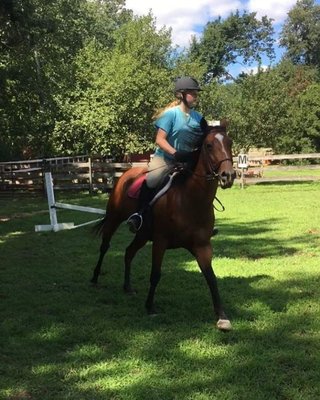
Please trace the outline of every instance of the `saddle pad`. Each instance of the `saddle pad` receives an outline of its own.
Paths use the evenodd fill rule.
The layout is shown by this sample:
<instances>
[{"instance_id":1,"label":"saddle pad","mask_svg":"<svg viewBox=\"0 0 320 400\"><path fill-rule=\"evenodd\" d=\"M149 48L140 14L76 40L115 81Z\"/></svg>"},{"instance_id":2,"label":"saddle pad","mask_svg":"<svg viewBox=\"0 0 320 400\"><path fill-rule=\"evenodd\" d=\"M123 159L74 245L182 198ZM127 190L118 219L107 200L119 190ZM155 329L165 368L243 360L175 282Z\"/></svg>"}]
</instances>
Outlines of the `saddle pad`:
<instances>
[{"instance_id":1,"label":"saddle pad","mask_svg":"<svg viewBox=\"0 0 320 400\"><path fill-rule=\"evenodd\" d=\"M140 189L142 185L146 178L146 174L144 174L140 176L130 185L128 192L128 196L131 198L135 198L135 199L139 198Z\"/></svg>"}]
</instances>

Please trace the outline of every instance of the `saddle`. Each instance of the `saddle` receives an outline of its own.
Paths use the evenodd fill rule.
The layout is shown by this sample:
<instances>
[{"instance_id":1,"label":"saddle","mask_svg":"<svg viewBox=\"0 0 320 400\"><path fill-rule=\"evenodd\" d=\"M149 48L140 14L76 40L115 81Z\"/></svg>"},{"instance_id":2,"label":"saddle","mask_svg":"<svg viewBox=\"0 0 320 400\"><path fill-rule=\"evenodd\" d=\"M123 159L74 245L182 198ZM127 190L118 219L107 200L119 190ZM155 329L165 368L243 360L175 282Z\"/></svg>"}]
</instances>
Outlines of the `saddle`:
<instances>
[{"instance_id":1,"label":"saddle","mask_svg":"<svg viewBox=\"0 0 320 400\"><path fill-rule=\"evenodd\" d=\"M156 201L159 198L168 191L168 190L171 186L174 178L178 173L179 175L179 171L176 170L171 173L168 176L161 185L157 189L157 191L155 195L151 201L150 201L149 205L153 205ZM131 198L138 199L139 197L141 187L143 183L146 179L146 174L148 173L145 173L140 176L134 180L134 181L129 188L128 192L128 196Z\"/></svg>"}]
</instances>

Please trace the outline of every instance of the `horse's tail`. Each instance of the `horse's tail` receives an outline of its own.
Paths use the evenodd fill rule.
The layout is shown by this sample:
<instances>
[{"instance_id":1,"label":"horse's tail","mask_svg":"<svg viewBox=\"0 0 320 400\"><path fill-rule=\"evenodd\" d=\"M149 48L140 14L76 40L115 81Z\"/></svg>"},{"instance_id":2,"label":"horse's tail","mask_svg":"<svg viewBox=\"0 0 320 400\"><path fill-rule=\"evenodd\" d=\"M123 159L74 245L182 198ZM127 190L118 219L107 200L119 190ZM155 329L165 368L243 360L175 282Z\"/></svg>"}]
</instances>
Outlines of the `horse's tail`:
<instances>
[{"instance_id":1,"label":"horse's tail","mask_svg":"<svg viewBox=\"0 0 320 400\"><path fill-rule=\"evenodd\" d=\"M99 221L95 224L94 225L92 229L92 233L100 236L102 232L103 228L104 225L107 220L107 213L104 218Z\"/></svg>"}]
</instances>

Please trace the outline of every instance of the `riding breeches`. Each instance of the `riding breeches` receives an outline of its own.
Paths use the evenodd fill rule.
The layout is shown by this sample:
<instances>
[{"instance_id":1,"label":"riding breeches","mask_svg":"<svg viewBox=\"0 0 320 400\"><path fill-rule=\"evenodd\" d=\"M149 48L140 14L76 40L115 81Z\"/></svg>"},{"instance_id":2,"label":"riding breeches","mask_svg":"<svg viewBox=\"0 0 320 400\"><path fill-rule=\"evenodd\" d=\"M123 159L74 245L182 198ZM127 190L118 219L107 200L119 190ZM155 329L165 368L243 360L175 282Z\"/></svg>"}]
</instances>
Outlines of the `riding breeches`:
<instances>
[{"instance_id":1,"label":"riding breeches","mask_svg":"<svg viewBox=\"0 0 320 400\"><path fill-rule=\"evenodd\" d=\"M148 165L148 171L146 180L147 182L147 186L152 189L155 188L162 183L166 176L173 170L174 166L174 162L170 160L164 159L163 157L155 156L151 159L151 160Z\"/></svg>"}]
</instances>

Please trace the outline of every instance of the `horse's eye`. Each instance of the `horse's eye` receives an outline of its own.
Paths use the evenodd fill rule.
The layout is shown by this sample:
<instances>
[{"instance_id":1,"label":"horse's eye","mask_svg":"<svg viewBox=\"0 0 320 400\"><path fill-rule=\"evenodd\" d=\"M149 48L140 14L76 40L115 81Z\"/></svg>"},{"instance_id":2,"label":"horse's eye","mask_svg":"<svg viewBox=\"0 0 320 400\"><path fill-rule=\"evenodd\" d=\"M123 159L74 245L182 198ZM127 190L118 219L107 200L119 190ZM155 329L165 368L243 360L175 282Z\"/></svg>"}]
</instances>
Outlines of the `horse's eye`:
<instances>
[{"instance_id":1,"label":"horse's eye","mask_svg":"<svg viewBox=\"0 0 320 400\"><path fill-rule=\"evenodd\" d=\"M207 143L206 146L207 150L209 150L209 151L213 149L213 144L209 143Z\"/></svg>"}]
</instances>

